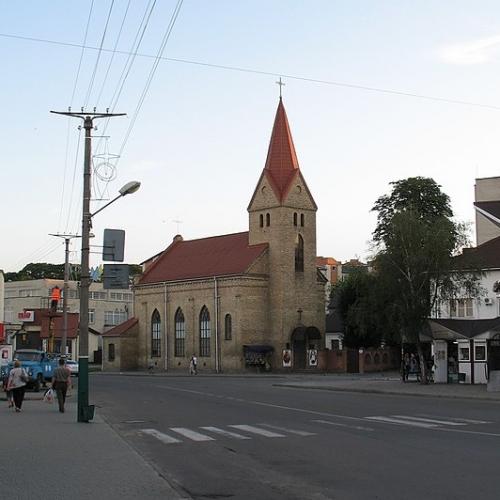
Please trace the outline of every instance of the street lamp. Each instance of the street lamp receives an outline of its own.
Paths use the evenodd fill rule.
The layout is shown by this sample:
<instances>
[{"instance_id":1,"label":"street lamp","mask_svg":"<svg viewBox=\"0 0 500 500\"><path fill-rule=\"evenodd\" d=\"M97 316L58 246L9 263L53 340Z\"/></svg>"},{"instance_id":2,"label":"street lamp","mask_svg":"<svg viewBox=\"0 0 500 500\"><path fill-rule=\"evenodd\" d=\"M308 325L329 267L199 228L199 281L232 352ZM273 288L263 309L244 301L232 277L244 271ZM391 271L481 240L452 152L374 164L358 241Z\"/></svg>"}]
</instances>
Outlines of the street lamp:
<instances>
[{"instance_id":1,"label":"street lamp","mask_svg":"<svg viewBox=\"0 0 500 500\"><path fill-rule=\"evenodd\" d=\"M90 184L84 183L84 199L82 233L81 270L80 301L79 349L78 409L77 418L78 422L87 422L93 418L94 412L94 406L88 405L89 397L88 354L89 298L90 277L89 274L89 256L90 250L89 240L92 217L120 198L138 190L141 182L133 181L124 185L119 191L120 194L95 212L91 214L89 210L90 192Z\"/></svg>"}]
</instances>

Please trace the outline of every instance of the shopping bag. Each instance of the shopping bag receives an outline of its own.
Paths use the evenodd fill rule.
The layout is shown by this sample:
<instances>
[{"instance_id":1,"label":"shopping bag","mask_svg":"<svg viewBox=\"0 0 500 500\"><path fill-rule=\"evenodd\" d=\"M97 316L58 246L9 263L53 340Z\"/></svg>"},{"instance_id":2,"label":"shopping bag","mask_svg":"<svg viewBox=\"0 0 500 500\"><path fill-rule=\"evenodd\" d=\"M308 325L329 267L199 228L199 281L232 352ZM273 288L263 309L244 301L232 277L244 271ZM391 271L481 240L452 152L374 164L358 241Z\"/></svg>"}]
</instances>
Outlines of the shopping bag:
<instances>
[{"instance_id":1,"label":"shopping bag","mask_svg":"<svg viewBox=\"0 0 500 500\"><path fill-rule=\"evenodd\" d=\"M45 392L43 400L47 403L52 404L54 399L54 391L51 389L49 389Z\"/></svg>"}]
</instances>

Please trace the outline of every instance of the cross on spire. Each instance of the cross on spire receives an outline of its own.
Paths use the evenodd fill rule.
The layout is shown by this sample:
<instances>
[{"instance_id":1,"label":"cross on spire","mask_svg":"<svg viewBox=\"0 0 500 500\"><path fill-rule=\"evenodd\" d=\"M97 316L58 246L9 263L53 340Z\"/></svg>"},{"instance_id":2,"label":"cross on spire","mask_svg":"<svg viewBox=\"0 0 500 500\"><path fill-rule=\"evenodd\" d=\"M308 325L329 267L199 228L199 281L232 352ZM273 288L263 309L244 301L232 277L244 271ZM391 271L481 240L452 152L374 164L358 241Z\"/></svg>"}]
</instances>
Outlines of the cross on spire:
<instances>
[{"instance_id":1,"label":"cross on spire","mask_svg":"<svg viewBox=\"0 0 500 500\"><path fill-rule=\"evenodd\" d=\"M286 85L286 84L282 82L282 78L280 76L279 81L274 82L278 85L279 85L280 91L280 100L282 97L282 87Z\"/></svg>"}]
</instances>

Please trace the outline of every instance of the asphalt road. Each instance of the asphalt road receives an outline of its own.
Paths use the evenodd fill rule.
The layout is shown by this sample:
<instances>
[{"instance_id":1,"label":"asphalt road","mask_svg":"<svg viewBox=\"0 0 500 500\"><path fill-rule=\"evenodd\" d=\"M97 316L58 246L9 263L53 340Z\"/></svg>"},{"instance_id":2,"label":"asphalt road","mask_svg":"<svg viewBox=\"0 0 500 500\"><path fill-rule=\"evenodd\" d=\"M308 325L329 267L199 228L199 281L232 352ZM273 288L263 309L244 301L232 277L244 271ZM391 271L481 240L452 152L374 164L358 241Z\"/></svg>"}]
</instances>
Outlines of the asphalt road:
<instances>
[{"instance_id":1,"label":"asphalt road","mask_svg":"<svg viewBox=\"0 0 500 500\"><path fill-rule=\"evenodd\" d=\"M479 499L486 500L500 498L498 470L500 463L500 404L496 402L323 391L278 387L287 379L271 378L212 377L145 377L93 374L91 400L98 405L98 410L120 435L163 475L177 490L197 499L370 499ZM150 498L146 490L143 498Z\"/></svg>"}]
</instances>

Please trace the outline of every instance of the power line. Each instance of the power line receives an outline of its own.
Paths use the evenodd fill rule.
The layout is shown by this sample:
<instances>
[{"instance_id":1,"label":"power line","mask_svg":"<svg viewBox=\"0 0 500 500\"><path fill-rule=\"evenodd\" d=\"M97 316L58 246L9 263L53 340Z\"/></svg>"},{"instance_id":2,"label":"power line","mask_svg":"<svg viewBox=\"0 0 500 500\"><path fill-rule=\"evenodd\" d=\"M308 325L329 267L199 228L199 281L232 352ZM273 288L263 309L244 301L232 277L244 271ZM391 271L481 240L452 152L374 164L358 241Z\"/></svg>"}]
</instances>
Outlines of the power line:
<instances>
[{"instance_id":1,"label":"power line","mask_svg":"<svg viewBox=\"0 0 500 500\"><path fill-rule=\"evenodd\" d=\"M124 24L128 13L131 2L131 0L128 1L123 18L121 24L115 43L111 57L109 62L108 67L101 86L95 105L98 107L107 79L115 57L117 47L120 40L123 29Z\"/></svg>"},{"instance_id":2,"label":"power line","mask_svg":"<svg viewBox=\"0 0 500 500\"><path fill-rule=\"evenodd\" d=\"M307 82L341 87L372 92L409 97L439 102L485 108L496 110L500 110L500 106L433 96L429 95L365 85L313 78L279 72L273 72L235 66L217 64L191 60L167 57L161 57L162 60L184 64L194 65L224 70L269 76L278 77ZM80 44L16 35L0 33L0 37L9 38L76 48L82 48ZM156 59L156 56L137 52L133 54L135 56ZM131 52L116 50L116 54L131 55ZM100 50L98 47L90 46L83 47L90 50ZM101 48L105 52L112 52L112 49Z\"/></svg>"},{"instance_id":3,"label":"power line","mask_svg":"<svg viewBox=\"0 0 500 500\"><path fill-rule=\"evenodd\" d=\"M178 0L175 8L157 53L157 56L148 76L145 86L143 90L131 121L126 133L118 154L121 156L141 109L161 59L181 9L184 0Z\"/></svg>"},{"instance_id":4,"label":"power line","mask_svg":"<svg viewBox=\"0 0 500 500\"><path fill-rule=\"evenodd\" d=\"M112 12L115 0L111 0L111 2L103 33L98 51L98 53L88 88L84 106L87 107L90 97L95 79L96 74L102 52L103 45L106 37L108 25Z\"/></svg>"}]
</instances>

